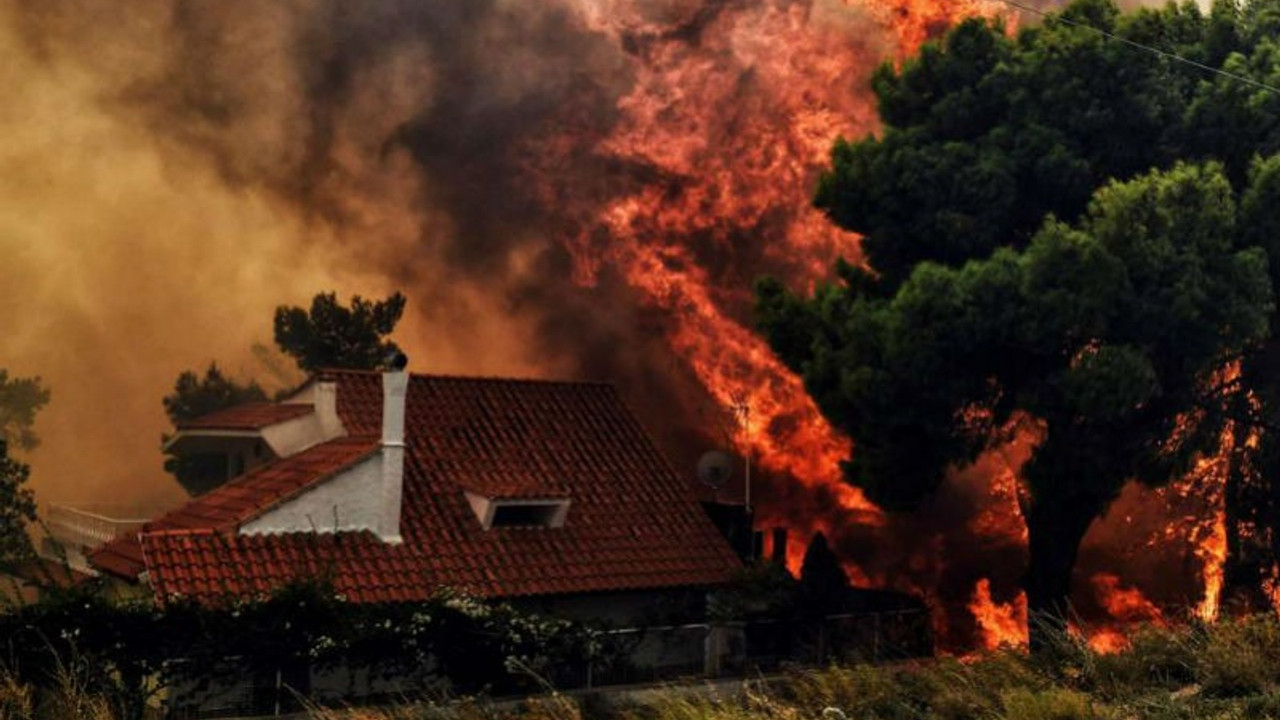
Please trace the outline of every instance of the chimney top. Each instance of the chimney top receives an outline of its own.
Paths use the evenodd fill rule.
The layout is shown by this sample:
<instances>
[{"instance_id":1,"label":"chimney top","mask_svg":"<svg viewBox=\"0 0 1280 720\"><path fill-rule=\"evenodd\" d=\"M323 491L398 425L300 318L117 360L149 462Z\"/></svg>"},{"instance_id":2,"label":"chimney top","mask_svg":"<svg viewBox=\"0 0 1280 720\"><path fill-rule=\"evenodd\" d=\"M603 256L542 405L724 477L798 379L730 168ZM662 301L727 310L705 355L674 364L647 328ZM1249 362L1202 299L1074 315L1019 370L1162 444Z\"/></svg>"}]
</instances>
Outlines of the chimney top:
<instances>
[{"instance_id":1,"label":"chimney top","mask_svg":"<svg viewBox=\"0 0 1280 720\"><path fill-rule=\"evenodd\" d=\"M408 359L407 355L397 348L392 348L387 354L384 359L384 366L386 370L393 372L401 372L407 367Z\"/></svg>"}]
</instances>

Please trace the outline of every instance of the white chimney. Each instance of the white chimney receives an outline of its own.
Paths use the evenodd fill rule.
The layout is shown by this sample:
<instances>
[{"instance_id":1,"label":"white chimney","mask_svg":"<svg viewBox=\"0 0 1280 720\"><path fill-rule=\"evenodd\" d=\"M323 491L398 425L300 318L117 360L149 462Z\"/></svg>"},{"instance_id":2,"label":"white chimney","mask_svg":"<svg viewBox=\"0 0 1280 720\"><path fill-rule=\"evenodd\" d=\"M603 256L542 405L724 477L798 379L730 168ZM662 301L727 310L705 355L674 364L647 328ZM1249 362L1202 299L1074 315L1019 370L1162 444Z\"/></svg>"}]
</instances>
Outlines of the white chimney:
<instances>
[{"instance_id":1,"label":"white chimney","mask_svg":"<svg viewBox=\"0 0 1280 720\"><path fill-rule=\"evenodd\" d=\"M314 413L320 428L321 441L341 436L345 432L337 412L337 383L329 379L315 382L313 400Z\"/></svg>"},{"instance_id":2,"label":"white chimney","mask_svg":"<svg viewBox=\"0 0 1280 720\"><path fill-rule=\"evenodd\" d=\"M410 374L400 364L399 368L382 373L383 397L380 498L377 534L382 540L392 543L401 543L400 525L404 468L405 444L405 407Z\"/></svg>"}]
</instances>

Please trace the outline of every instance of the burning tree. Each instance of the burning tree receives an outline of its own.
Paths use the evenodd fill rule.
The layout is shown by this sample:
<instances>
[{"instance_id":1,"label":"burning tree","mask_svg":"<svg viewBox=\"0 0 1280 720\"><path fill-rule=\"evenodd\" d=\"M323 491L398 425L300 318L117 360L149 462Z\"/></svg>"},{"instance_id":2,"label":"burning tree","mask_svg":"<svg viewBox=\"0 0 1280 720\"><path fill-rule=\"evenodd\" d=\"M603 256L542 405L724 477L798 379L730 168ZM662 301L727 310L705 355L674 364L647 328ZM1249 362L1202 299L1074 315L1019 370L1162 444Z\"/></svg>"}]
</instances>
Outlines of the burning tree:
<instances>
[{"instance_id":1,"label":"burning tree","mask_svg":"<svg viewBox=\"0 0 1280 720\"><path fill-rule=\"evenodd\" d=\"M908 510L939 486L949 465L970 462L1023 427L1036 434L1036 447L1021 471L1031 558L1025 581L1029 609L1060 617L1066 612L1072 570L1083 534L1133 477L1158 485L1185 471L1196 454L1214 448L1222 416L1202 409L1220 395L1212 382L1227 359L1265 338L1273 306L1265 252L1236 246L1237 209L1232 190L1219 165L1180 165L1100 189L1077 225L1048 219L1023 251L1006 248L957 268L926 262L918 265L891 297L878 297L864 290L871 280L864 271L845 267L845 283L822 287L811 300L797 299L772 282L761 285L762 319L778 352L803 374L821 409L853 437L856 451L844 467L849 478L888 510Z\"/></svg>"},{"instance_id":2,"label":"burning tree","mask_svg":"<svg viewBox=\"0 0 1280 720\"><path fill-rule=\"evenodd\" d=\"M890 510L908 510L932 493L947 471L1018 435L1037 444L1019 476L1031 550L1026 585L1031 610L1062 610L1080 538L1130 477L1158 485L1179 474L1198 452L1216 452L1224 427L1244 436L1264 426L1268 394L1253 386L1275 375L1248 370L1263 357L1271 309L1267 276L1274 202L1251 198L1276 195L1266 174L1274 159L1249 170L1254 153L1280 148L1280 134L1270 121L1280 97L1265 85L1280 67L1274 50L1275 2L1218 3L1208 15L1189 5L1124 16L1107 0L1082 0L1013 38L999 23L967 20L901 66L884 65L872 79L885 128L879 137L838 142L815 202L838 225L861 234L865 266L839 265L839 281L802 300L770 281L760 287L761 321L776 352L800 373L826 416L855 439L845 476ZM1201 69L1109 39L1097 29L1235 74L1206 77ZM1222 163L1196 167L1175 162L1208 158ZM1238 377L1222 371L1239 359L1245 369ZM1120 184L1153 168L1167 169Z\"/></svg>"}]
</instances>

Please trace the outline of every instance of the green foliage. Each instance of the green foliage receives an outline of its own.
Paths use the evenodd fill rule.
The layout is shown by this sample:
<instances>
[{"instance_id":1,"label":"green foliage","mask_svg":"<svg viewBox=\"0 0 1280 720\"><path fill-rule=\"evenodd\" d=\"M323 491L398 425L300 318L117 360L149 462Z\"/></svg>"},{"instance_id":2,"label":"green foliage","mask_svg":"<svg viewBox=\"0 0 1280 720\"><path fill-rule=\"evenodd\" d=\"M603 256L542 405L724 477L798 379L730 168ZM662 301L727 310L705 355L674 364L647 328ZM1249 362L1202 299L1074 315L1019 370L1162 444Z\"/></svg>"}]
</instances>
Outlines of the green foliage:
<instances>
[{"instance_id":1,"label":"green foliage","mask_svg":"<svg viewBox=\"0 0 1280 720\"><path fill-rule=\"evenodd\" d=\"M49 401L50 393L39 378L11 378L5 370L0 369L0 566L30 557L33 552L26 527L37 518L33 491L26 486L31 468L9 456L10 446L28 450L35 448L40 442L33 428L37 412Z\"/></svg>"},{"instance_id":2,"label":"green foliage","mask_svg":"<svg viewBox=\"0 0 1280 720\"><path fill-rule=\"evenodd\" d=\"M1195 682L1199 651L1204 641L1204 628L1177 629L1148 625L1132 630L1129 647L1126 652L1097 656L1096 682L1100 692L1112 698L1126 698L1143 689L1161 689L1171 691L1190 685Z\"/></svg>"},{"instance_id":3,"label":"green foliage","mask_svg":"<svg viewBox=\"0 0 1280 720\"><path fill-rule=\"evenodd\" d=\"M871 81L885 126L879 136L837 141L814 201L837 225L861 234L866 268L836 267L838 280L800 298L770 279L757 286L759 325L782 360L800 373L823 413L853 438L856 451L843 467L847 478L888 511L909 511L937 488L947 470L1008 439L1012 427L1032 428L1040 443L1022 473L1030 493L1031 565L1027 588L1033 609L1062 608L1079 538L1130 477L1162 484L1217 438L1225 418L1241 418L1244 386L1280 408L1280 344L1270 349L1280 201L1280 94L1191 67L1101 36L1098 29L1267 83L1280 82L1279 1L1219 2L1206 14L1191 3L1123 14L1108 0L1080 0L1011 38L1000 24L971 18L899 66L885 64ZM1243 356L1246 383L1215 387L1211 377L1226 361ZM1269 462L1254 474L1266 478L1280 470L1280 443L1263 441ZM1261 424L1270 409L1247 420Z\"/></svg>"},{"instance_id":4,"label":"green foliage","mask_svg":"<svg viewBox=\"0 0 1280 720\"><path fill-rule=\"evenodd\" d=\"M1096 720L1101 717L1095 710L1092 702L1088 696L1071 690L1055 688L1038 692L1021 688L1004 693L1002 718L1009 720Z\"/></svg>"},{"instance_id":5,"label":"green foliage","mask_svg":"<svg viewBox=\"0 0 1280 720\"><path fill-rule=\"evenodd\" d=\"M166 414L175 425L201 417L215 411L254 401L266 400L266 395L260 386L252 380L246 384L241 384L224 374L215 362L211 362L202 377L191 371L181 373L175 383L173 392L161 400Z\"/></svg>"},{"instance_id":6,"label":"green foliage","mask_svg":"<svg viewBox=\"0 0 1280 720\"><path fill-rule=\"evenodd\" d=\"M6 444L26 450L34 449L38 444L39 440L33 429L36 413L50 400L50 392L43 384L39 377L24 378L10 377L5 369L0 369L0 444Z\"/></svg>"},{"instance_id":7,"label":"green foliage","mask_svg":"<svg viewBox=\"0 0 1280 720\"><path fill-rule=\"evenodd\" d=\"M1022 252L1005 249L957 268L921 263L890 300L852 294L845 286L827 286L805 301L765 283L760 290L761 323L785 361L800 370L823 411L854 438L859 448L847 466L850 478L887 509L909 509L937 486L949 464L971 461L980 450L1005 439L999 431L1019 410L1046 424L1048 435L1028 466L1026 478L1037 502L1082 495L1105 507L1126 478L1139 473L1159 483L1158 463L1168 463L1167 440L1177 418L1195 407L1203 381L1225 358L1264 337L1272 304L1264 252L1235 248L1235 206L1228 184L1217 165L1184 165L1102 188L1077 226L1049 220ZM806 348L794 338L797 326L813 330ZM1201 447L1189 439L1179 456L1184 459Z\"/></svg>"},{"instance_id":8,"label":"green foliage","mask_svg":"<svg viewBox=\"0 0 1280 720\"><path fill-rule=\"evenodd\" d=\"M1131 636L1129 650L1101 656L1068 632L1052 639L1060 651L1055 658L1007 649L961 659L945 657L909 664L837 666L788 670L783 675L745 680L740 686L674 685L622 698L566 697L542 684L521 688L547 693L518 703L495 704L480 697L443 694L447 701L399 698L383 708L358 710L307 706L306 717L322 720L537 720L552 718L606 720L1046 720L1145 718L1155 720L1260 720L1280 718L1280 621L1269 615L1175 629L1144 626ZM330 616L333 611L365 613L314 585L294 588L273 599L210 611L187 606L146 610L134 617L171 617L163 628L174 636L133 642L126 633L89 627L116 612L137 613L71 596L25 616L28 625L43 617L39 643L24 628L10 638L0 669L0 718L92 717L101 720L125 720L127 708L120 705L121 660L110 653L135 653L144 645L199 652L213 632L264 632L299 649L304 635L312 642L337 633L344 636L367 621L384 633L374 640L386 650L409 636L381 610L350 622ZM413 607L409 613L457 613L454 619L478 633L479 644L459 649L460 653L489 653L494 639L527 633L528 626L518 624L499 630L505 610L452 595ZM344 641L308 655L309 659L337 657L352 647ZM214 650L243 649L255 644L251 638ZM0 616L0 632L12 632L12 616ZM130 634L162 627L133 625ZM336 621L349 630L318 628ZM459 637L440 636L438 642L455 642ZM153 693L163 687L154 683L143 690ZM533 644L547 635L520 640ZM287 653L264 662L287 660Z\"/></svg>"},{"instance_id":9,"label":"green foliage","mask_svg":"<svg viewBox=\"0 0 1280 720\"><path fill-rule=\"evenodd\" d=\"M1207 697L1233 697L1261 694L1280 679L1280 626L1273 617L1259 616L1225 621L1217 624L1208 635L1197 656L1196 679Z\"/></svg>"},{"instance_id":10,"label":"green foliage","mask_svg":"<svg viewBox=\"0 0 1280 720\"><path fill-rule=\"evenodd\" d=\"M294 358L302 370L312 373L324 368L377 369L389 353L399 350L396 344L384 338L393 331L403 313L406 298L398 292L384 300L372 301L354 295L349 308L341 304L334 293L321 293L314 297L309 311L300 307L281 306L276 309L274 323L275 342L287 354Z\"/></svg>"},{"instance_id":11,"label":"green foliage","mask_svg":"<svg viewBox=\"0 0 1280 720\"><path fill-rule=\"evenodd\" d=\"M610 648L603 636L579 624L538 615L448 592L426 602L378 605L348 603L323 582L293 584L267 597L210 607L174 597L159 607L150 603L112 603L91 588L77 588L0 614L0 701L6 702L2 689L7 681L39 698L59 693L60 683L70 682L82 695L105 699L120 720L138 718L149 700L178 681L216 680L222 677L274 676L277 670L299 667L327 668L341 663L381 676L416 679L419 689L458 692L536 690L535 677L549 677L562 667L608 661Z\"/></svg>"},{"instance_id":12,"label":"green foliage","mask_svg":"<svg viewBox=\"0 0 1280 720\"><path fill-rule=\"evenodd\" d=\"M33 491L25 486L29 477L29 467L0 452L0 566L29 557L34 553L25 527L36 520L36 507Z\"/></svg>"}]
</instances>

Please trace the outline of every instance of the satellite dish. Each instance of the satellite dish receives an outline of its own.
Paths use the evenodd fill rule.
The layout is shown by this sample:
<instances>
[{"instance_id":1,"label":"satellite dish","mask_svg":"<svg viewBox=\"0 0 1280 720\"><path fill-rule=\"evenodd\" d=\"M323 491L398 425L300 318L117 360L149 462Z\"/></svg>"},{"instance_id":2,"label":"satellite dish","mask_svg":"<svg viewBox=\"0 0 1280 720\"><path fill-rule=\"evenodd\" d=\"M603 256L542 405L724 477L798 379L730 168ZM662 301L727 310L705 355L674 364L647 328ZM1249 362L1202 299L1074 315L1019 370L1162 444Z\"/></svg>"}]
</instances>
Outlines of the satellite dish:
<instances>
[{"instance_id":1,"label":"satellite dish","mask_svg":"<svg viewBox=\"0 0 1280 720\"><path fill-rule=\"evenodd\" d=\"M722 451L714 450L703 454L697 462L697 473L699 480L716 491L728 481L732 473L733 462L731 456Z\"/></svg>"}]
</instances>

